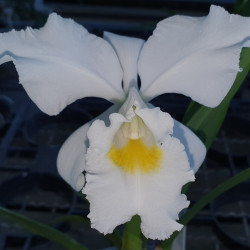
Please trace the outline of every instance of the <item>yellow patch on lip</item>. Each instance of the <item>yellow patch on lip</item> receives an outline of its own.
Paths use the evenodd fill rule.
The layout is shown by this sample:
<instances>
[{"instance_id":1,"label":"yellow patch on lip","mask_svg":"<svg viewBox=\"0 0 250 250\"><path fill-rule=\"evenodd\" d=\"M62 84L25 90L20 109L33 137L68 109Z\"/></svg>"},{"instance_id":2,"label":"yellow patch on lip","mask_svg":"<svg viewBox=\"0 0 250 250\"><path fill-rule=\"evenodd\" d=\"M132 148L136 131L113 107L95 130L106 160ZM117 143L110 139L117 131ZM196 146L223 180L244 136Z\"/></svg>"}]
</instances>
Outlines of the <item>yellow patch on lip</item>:
<instances>
[{"instance_id":1,"label":"yellow patch on lip","mask_svg":"<svg viewBox=\"0 0 250 250\"><path fill-rule=\"evenodd\" d=\"M112 160L114 164L121 168L127 173L133 174L136 170L143 173L149 173L156 170L160 168L161 163L163 154L161 149L155 144L154 146L148 147L142 140L138 139L134 140L130 139L126 145L121 148L117 148L113 145L108 153L108 157Z\"/></svg>"}]
</instances>

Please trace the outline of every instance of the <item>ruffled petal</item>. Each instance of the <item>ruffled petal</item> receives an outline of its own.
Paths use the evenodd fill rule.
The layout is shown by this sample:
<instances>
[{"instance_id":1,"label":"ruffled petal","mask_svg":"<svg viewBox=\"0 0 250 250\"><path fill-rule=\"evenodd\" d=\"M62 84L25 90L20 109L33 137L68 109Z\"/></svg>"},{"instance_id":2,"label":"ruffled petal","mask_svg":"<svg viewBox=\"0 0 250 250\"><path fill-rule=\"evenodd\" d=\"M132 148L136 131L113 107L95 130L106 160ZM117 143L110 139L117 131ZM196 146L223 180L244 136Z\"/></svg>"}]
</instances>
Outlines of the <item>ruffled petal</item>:
<instances>
[{"instance_id":1,"label":"ruffled petal","mask_svg":"<svg viewBox=\"0 0 250 250\"><path fill-rule=\"evenodd\" d=\"M194 174L190 167L189 158L185 152L185 148L179 139L175 138L177 134L185 143L188 150L193 150L199 141L202 144L196 136L183 125L174 120L168 113L163 112L158 108L154 108L148 109L144 108L136 112L143 120L153 134L163 152L162 168L157 172L147 175L143 175L138 178L138 183L139 215L141 216L142 222L141 226L143 234L148 238L162 240L170 237L175 230L180 231L183 226L176 222L179 212L190 205L185 195L181 194L182 186L191 181L194 181ZM175 135L171 136L174 129ZM196 155L197 159L200 156Z\"/></svg>"},{"instance_id":2,"label":"ruffled petal","mask_svg":"<svg viewBox=\"0 0 250 250\"><path fill-rule=\"evenodd\" d=\"M88 131L88 135L90 146L87 152L86 159L87 159L86 178L87 183L83 189L83 193L87 194L86 198L90 201L90 212L88 216L91 221L91 226L104 234L111 233L116 226L124 223L130 220L135 211L135 203L131 199L132 196L135 189L133 179L132 179L118 168L113 165L107 157L107 153L112 145L112 140L115 134L121 125L126 119L121 115L116 113L110 116L111 125L107 128L102 120L95 121Z\"/></svg>"},{"instance_id":3,"label":"ruffled petal","mask_svg":"<svg viewBox=\"0 0 250 250\"><path fill-rule=\"evenodd\" d=\"M191 181L194 181L194 175L192 170L190 169L187 156L184 147L177 138L169 136L162 138L161 147L164 153L164 156L161 169L157 172L147 175L140 176L139 183L139 194L138 196L140 200L139 205L139 214L142 220L141 227L143 233L147 238L163 240L169 238L174 231L180 231L184 226L175 221L179 218L178 215L183 209L189 206L189 202L184 194L181 194L182 186Z\"/></svg>"},{"instance_id":4,"label":"ruffled petal","mask_svg":"<svg viewBox=\"0 0 250 250\"><path fill-rule=\"evenodd\" d=\"M107 110L102 114L93 120L87 123L74 132L65 142L62 146L59 152L57 160L57 167L58 171L62 178L72 186L76 191L80 191L83 187L85 183L85 178L83 172L86 167L86 161L85 156L88 146L87 132L89 128L93 121L97 119L101 119L107 121L108 117L110 114L118 111L118 105L113 105Z\"/></svg>"},{"instance_id":5,"label":"ruffled petal","mask_svg":"<svg viewBox=\"0 0 250 250\"><path fill-rule=\"evenodd\" d=\"M50 115L57 115L64 107L78 99L88 96L102 97L113 102L123 100L125 95L122 89L122 70L118 59L112 47L103 39L91 34L83 27L70 19L65 19L54 13L49 16L47 23L42 29L35 29L29 28L19 31L12 31L8 33L1 34L0 39L0 52L1 56L0 63L12 60L15 65L18 72L20 81L30 97L42 111Z\"/></svg>"},{"instance_id":6,"label":"ruffled petal","mask_svg":"<svg viewBox=\"0 0 250 250\"><path fill-rule=\"evenodd\" d=\"M206 148L202 141L187 127L181 123L175 120L174 121L173 137L174 137L178 138L183 145L184 145L186 153L188 157L190 166L192 170L196 173L202 164L205 158L206 154Z\"/></svg>"},{"instance_id":7,"label":"ruffled petal","mask_svg":"<svg viewBox=\"0 0 250 250\"><path fill-rule=\"evenodd\" d=\"M137 214L141 216L142 222L141 227L143 232L146 237L154 239L164 239L169 237L176 230L180 231L183 226L176 222L179 212L189 205L185 195L181 195L181 187L187 183L194 180L193 172L190 168L187 155L184 147L178 139L173 137L169 134L171 131L169 123L174 124L171 117L162 115L158 109L152 109L140 108L136 106L137 113L143 115L145 124L150 124L154 119L158 119L158 124L162 127L167 127L166 131L161 133L163 137L156 141L158 147L161 149L162 155L160 167L155 168L150 172L144 172L136 171L130 174L114 163L108 154L113 143L113 138L123 123L128 122L127 118L120 114L116 113L110 115L111 125L107 127L104 122L99 120L95 121L89 129L88 134L89 142L90 146L86 156L87 161L86 172L86 186L82 189L90 203L90 214L87 216L91 219L92 227L105 234L112 232L115 227L130 220L133 215ZM128 110L131 108L127 106Z\"/></svg>"},{"instance_id":8,"label":"ruffled petal","mask_svg":"<svg viewBox=\"0 0 250 250\"><path fill-rule=\"evenodd\" d=\"M221 7L211 6L209 15L205 17L174 16L159 22L153 34L144 45L139 58L138 67L138 71L142 81L141 92L147 101L163 93L181 93L206 106L213 107L219 105L231 87L239 70L239 59L242 47L246 46L250 46L249 40L250 34L250 19L236 15L231 15Z\"/></svg>"},{"instance_id":9,"label":"ruffled petal","mask_svg":"<svg viewBox=\"0 0 250 250\"><path fill-rule=\"evenodd\" d=\"M205 158L207 151L205 146L198 136L194 133L187 127L185 125L174 119L167 113L162 111L157 107L155 107L150 103L147 105L151 108L143 108L136 112L143 120L147 126L152 132L157 141L161 141L164 136L171 135L179 140L184 147L186 152L191 169L196 173L202 164ZM159 124L163 124L166 126L159 126Z\"/></svg>"},{"instance_id":10,"label":"ruffled petal","mask_svg":"<svg viewBox=\"0 0 250 250\"><path fill-rule=\"evenodd\" d=\"M157 108L150 109L146 108L136 111L136 114L143 119L143 120L149 129L150 129L154 136L157 141L161 139L165 134L172 134L173 132L174 121L172 117L167 113L161 111L159 107L155 107ZM162 125L160 124L164 124L164 126Z\"/></svg>"},{"instance_id":11,"label":"ruffled petal","mask_svg":"<svg viewBox=\"0 0 250 250\"><path fill-rule=\"evenodd\" d=\"M144 40L137 38L118 35L108 32L104 32L104 39L108 41L112 46L116 52L117 54L123 70L123 89L127 94L131 86L136 86L137 88L137 76L138 72L137 68L138 58L142 47L144 43Z\"/></svg>"}]
</instances>

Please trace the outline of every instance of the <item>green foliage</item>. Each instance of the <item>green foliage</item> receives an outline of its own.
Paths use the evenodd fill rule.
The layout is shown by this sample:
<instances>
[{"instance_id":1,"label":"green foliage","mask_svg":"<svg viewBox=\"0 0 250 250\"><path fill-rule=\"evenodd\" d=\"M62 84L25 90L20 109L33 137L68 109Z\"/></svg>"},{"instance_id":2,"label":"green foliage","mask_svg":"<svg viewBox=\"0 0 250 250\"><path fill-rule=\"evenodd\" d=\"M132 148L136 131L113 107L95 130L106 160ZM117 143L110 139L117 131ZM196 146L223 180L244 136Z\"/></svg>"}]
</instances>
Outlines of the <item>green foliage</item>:
<instances>
[{"instance_id":1,"label":"green foliage","mask_svg":"<svg viewBox=\"0 0 250 250\"><path fill-rule=\"evenodd\" d=\"M50 222L49 224L55 226L61 223L68 222L74 222L79 223L79 227L82 224L88 225L90 228L90 221L87 219L79 215L67 215L60 217ZM109 234L105 235L105 238L111 243L119 249L121 248L121 237L117 231L115 229L114 232L111 234Z\"/></svg>"},{"instance_id":2,"label":"green foliage","mask_svg":"<svg viewBox=\"0 0 250 250\"><path fill-rule=\"evenodd\" d=\"M143 243L141 235L140 225L141 221L140 217L137 215L133 217L130 222L126 223L126 226L123 234L122 245L122 250L138 249L142 249Z\"/></svg>"},{"instance_id":3,"label":"green foliage","mask_svg":"<svg viewBox=\"0 0 250 250\"><path fill-rule=\"evenodd\" d=\"M235 6L234 11L236 13L243 16L250 16L250 1L248 0L238 0Z\"/></svg>"},{"instance_id":4,"label":"green foliage","mask_svg":"<svg viewBox=\"0 0 250 250\"><path fill-rule=\"evenodd\" d=\"M7 209L0 207L0 216L10 220L17 224L21 227L25 229L34 234L36 234L48 239L66 248L67 249L79 249L83 250L87 249L86 247L67 235L53 228L42 223L40 223L36 221L22 215L16 213Z\"/></svg>"}]
</instances>

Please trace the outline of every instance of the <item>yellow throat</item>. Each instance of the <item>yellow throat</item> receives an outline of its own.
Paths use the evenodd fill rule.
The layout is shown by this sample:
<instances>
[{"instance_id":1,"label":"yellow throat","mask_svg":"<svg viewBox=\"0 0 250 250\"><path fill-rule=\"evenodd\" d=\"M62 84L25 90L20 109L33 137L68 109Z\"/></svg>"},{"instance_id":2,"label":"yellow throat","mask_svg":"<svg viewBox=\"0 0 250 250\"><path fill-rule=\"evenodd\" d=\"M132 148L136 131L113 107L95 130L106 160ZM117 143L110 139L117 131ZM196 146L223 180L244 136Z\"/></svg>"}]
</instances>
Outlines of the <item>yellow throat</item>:
<instances>
[{"instance_id":1,"label":"yellow throat","mask_svg":"<svg viewBox=\"0 0 250 250\"><path fill-rule=\"evenodd\" d=\"M109 152L108 151L108 156L116 166L121 168L127 173L133 174L134 172L149 173L158 169L161 167L162 157L163 154L161 149L157 145L151 132L140 117L135 114L135 115L130 122L123 123L114 138L113 144ZM150 143L146 143L150 140Z\"/></svg>"}]
</instances>

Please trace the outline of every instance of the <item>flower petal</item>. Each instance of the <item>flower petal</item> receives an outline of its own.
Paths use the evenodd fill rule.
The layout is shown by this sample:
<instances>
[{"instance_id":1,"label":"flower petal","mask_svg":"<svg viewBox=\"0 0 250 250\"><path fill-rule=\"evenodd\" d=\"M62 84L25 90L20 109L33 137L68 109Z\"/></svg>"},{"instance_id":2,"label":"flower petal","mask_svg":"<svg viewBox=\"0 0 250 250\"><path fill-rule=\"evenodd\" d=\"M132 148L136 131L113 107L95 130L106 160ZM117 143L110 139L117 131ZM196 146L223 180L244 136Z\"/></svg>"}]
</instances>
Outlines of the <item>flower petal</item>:
<instances>
[{"instance_id":1,"label":"flower petal","mask_svg":"<svg viewBox=\"0 0 250 250\"><path fill-rule=\"evenodd\" d=\"M143 120L160 144L164 152L163 169L154 175L145 175L140 178L140 188L141 194L138 196L142 197L140 203L141 210L139 214L142 220L142 231L145 236L149 238L162 240L168 238L176 230L180 231L182 229L182 225L178 224L176 220L180 211L188 206L189 202L186 200L186 196L181 194L181 189L183 185L190 181L194 180L193 172L190 168L189 161L192 163L192 167L198 169L204 159L206 152L205 147L198 137L186 127L177 121L173 120L171 116L167 113L163 112L158 108L154 108L148 109L144 108L136 112ZM171 190L171 193L166 194L166 190ZM169 135L174 132L173 137Z\"/></svg>"},{"instance_id":2,"label":"flower petal","mask_svg":"<svg viewBox=\"0 0 250 250\"><path fill-rule=\"evenodd\" d=\"M124 174L120 169L113 166L107 157L107 153L111 146L113 137L121 125L126 119L121 115L116 113L110 116L111 125L107 128L102 120L97 120L93 123L88 132L88 136L90 145L86 157L87 161L86 174L86 179L87 183L83 189L83 193L87 194L86 198L90 201L90 214L87 216L91 219L92 227L105 234L111 233L116 226L130 220L135 211L135 206L134 202L131 202L131 196L133 196L134 188L134 184L133 180Z\"/></svg>"},{"instance_id":3,"label":"flower petal","mask_svg":"<svg viewBox=\"0 0 250 250\"><path fill-rule=\"evenodd\" d=\"M161 147L164 153L164 157L162 165L162 169L158 172L148 175L141 176L139 182L139 193L138 197L140 197L139 207L139 211L138 213L141 217L142 222L141 227L143 233L147 238L163 240L164 239L169 238L174 231L180 231L184 226L176 222L180 211L189 206L189 202L184 194L181 194L182 186L191 181L194 181L193 171L190 169L187 156L184 147L177 138L171 137L169 135L163 138Z\"/></svg>"},{"instance_id":4,"label":"flower petal","mask_svg":"<svg viewBox=\"0 0 250 250\"><path fill-rule=\"evenodd\" d=\"M85 154L87 150L88 144L87 136L87 132L90 126L90 122L77 129L69 138L68 138L61 148L58 155L57 162L57 168L59 173L63 179L67 182L77 191L81 190L85 183L85 178L83 172L86 166L85 161Z\"/></svg>"},{"instance_id":5,"label":"flower petal","mask_svg":"<svg viewBox=\"0 0 250 250\"><path fill-rule=\"evenodd\" d=\"M141 114L145 119L145 124L157 118L160 125L167 128L163 136L158 142L158 147L160 147L163 153L161 166L154 171L149 173L133 172L135 173L128 173L118 166L108 157L108 153L112 145L114 136L123 123L129 121L123 115L115 113L110 115L111 126L107 127L104 122L99 120L95 121L89 129L88 134L89 142L90 146L87 152L86 159L87 159L86 176L87 183L83 189L90 203L90 213L88 216L91 220L92 226L104 234L111 233L116 226L129 221L132 216L136 214L140 215L142 220L141 228L145 236L154 239L164 239L169 237L176 230L180 230L183 226L176 222L179 212L189 205L185 195L181 195L181 189L184 184L194 180L193 172L190 168L184 147L178 139L174 138L169 135L169 125L170 117L161 115L159 109L146 109L143 107ZM136 110L140 115L140 106L136 106ZM171 123L173 127L173 121Z\"/></svg>"},{"instance_id":6,"label":"flower petal","mask_svg":"<svg viewBox=\"0 0 250 250\"><path fill-rule=\"evenodd\" d=\"M123 70L123 88L126 93L128 93L129 89L132 85L137 87L137 76L138 72L137 67L138 58L142 47L144 43L144 40L137 38L118 35L108 32L104 32L104 39L108 41L112 46L116 52L117 54Z\"/></svg>"},{"instance_id":7,"label":"flower petal","mask_svg":"<svg viewBox=\"0 0 250 250\"><path fill-rule=\"evenodd\" d=\"M157 108L150 109L146 108L136 111L136 114L141 117L149 129L150 129L154 136L157 141L161 139L166 133L168 134L172 134L173 132L174 121L172 117L167 113L161 111L159 107L155 107ZM164 126L163 126L159 124L164 124Z\"/></svg>"},{"instance_id":8,"label":"flower petal","mask_svg":"<svg viewBox=\"0 0 250 250\"><path fill-rule=\"evenodd\" d=\"M118 111L118 105L113 105L107 110L102 114L93 120L87 123L74 132L65 142L62 146L59 152L57 160L57 167L58 171L62 178L72 186L76 191L80 191L83 187L85 183L85 179L83 173L86 167L86 162L85 156L87 149L88 145L87 132L89 128L93 121L99 118L106 121L110 114Z\"/></svg>"},{"instance_id":9,"label":"flower petal","mask_svg":"<svg viewBox=\"0 0 250 250\"><path fill-rule=\"evenodd\" d=\"M181 93L206 106L213 107L219 105L231 87L239 70L239 59L242 46L250 46L249 40L250 34L250 19L236 15L231 15L222 8L215 6L211 6L208 17L198 17L174 16L166 19L160 22L152 35L145 44L141 52L138 64L138 71L142 81L141 92L144 97L148 100L153 98L163 93Z\"/></svg>"},{"instance_id":10,"label":"flower petal","mask_svg":"<svg viewBox=\"0 0 250 250\"><path fill-rule=\"evenodd\" d=\"M175 120L174 119L174 124L173 137L174 137L178 138L183 145L184 145L186 153L188 157L190 166L192 170L196 173L202 164L205 158L206 154L206 148L205 146L199 138L187 127L181 123Z\"/></svg>"},{"instance_id":11,"label":"flower petal","mask_svg":"<svg viewBox=\"0 0 250 250\"><path fill-rule=\"evenodd\" d=\"M18 72L20 81L30 97L42 111L50 115L56 115L67 105L80 98L91 96L101 97L114 102L124 98L124 93L122 89L122 71L117 57L111 46L103 39L91 34L83 27L70 19L65 19L54 13L49 16L47 23L42 29L35 29L29 28L19 31L12 31L8 33L1 34L0 39L0 50L1 56L0 63L12 60L14 63Z\"/></svg>"},{"instance_id":12,"label":"flower petal","mask_svg":"<svg viewBox=\"0 0 250 250\"><path fill-rule=\"evenodd\" d=\"M101 157L97 154L91 155L95 157L98 157L98 161L96 161L102 169L101 171L93 171L87 174L86 177L87 184L83 189L83 193L87 194L86 198L90 201L90 212L88 216L91 221L91 227L96 229L100 232L105 234L112 233L115 227L126 222L130 220L133 215L136 214L136 204L134 200L135 185L135 181L131 178L123 174L123 172L118 169L111 169L112 165L110 165L110 162L105 161L105 158Z\"/></svg>"},{"instance_id":13,"label":"flower petal","mask_svg":"<svg viewBox=\"0 0 250 250\"><path fill-rule=\"evenodd\" d=\"M170 134L174 137L179 139L182 144L184 145L186 153L188 157L190 166L192 170L196 173L201 166L205 158L207 151L205 146L198 136L191 131L188 127L176 120L171 117L168 113L162 112L159 108L155 108L151 103L148 103L148 107L152 108L148 111L144 111L149 115L142 116L138 114L144 121L153 133L156 138L160 138L166 134ZM167 125L159 127L159 124L167 124ZM152 115L151 117L150 112Z\"/></svg>"}]
</instances>

